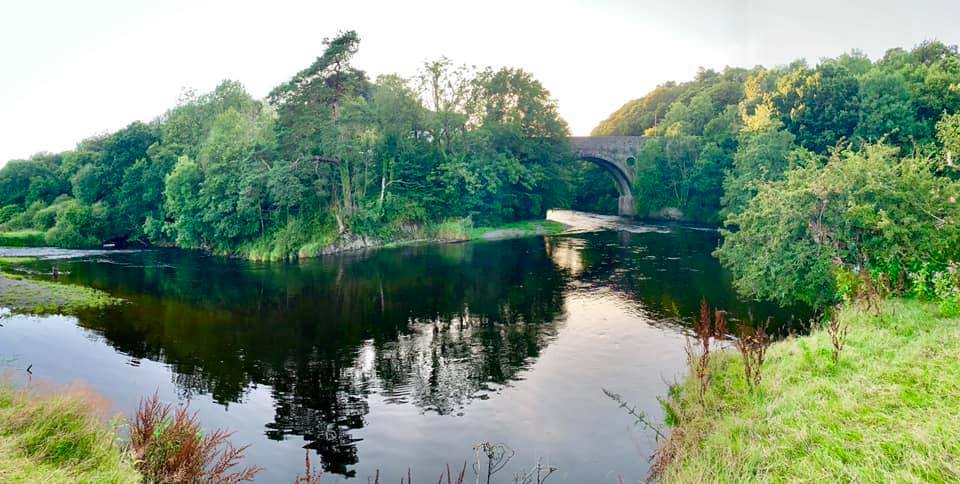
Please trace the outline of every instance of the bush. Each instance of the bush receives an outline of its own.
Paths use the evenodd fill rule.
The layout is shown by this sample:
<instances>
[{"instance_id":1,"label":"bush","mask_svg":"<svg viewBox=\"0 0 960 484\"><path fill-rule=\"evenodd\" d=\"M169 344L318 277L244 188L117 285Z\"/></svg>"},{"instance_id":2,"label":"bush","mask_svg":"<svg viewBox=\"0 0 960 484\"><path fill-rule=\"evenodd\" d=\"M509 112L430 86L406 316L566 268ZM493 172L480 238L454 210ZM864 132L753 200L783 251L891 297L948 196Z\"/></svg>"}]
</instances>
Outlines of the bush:
<instances>
[{"instance_id":1,"label":"bush","mask_svg":"<svg viewBox=\"0 0 960 484\"><path fill-rule=\"evenodd\" d=\"M55 225L57 213L59 206L53 205L37 211L34 215L32 225L33 229L45 231L50 229Z\"/></svg>"},{"instance_id":2,"label":"bush","mask_svg":"<svg viewBox=\"0 0 960 484\"><path fill-rule=\"evenodd\" d=\"M187 407L178 407L175 411L170 404L162 405L157 394L142 400L129 429L131 445L137 459L137 467L147 482L168 483L193 482L213 482L230 483L251 481L261 469L255 466L244 468L238 471L233 470L239 463L247 446L236 448L229 442L230 433L218 429L212 433L204 434L195 413L190 413Z\"/></svg>"},{"instance_id":3,"label":"bush","mask_svg":"<svg viewBox=\"0 0 960 484\"><path fill-rule=\"evenodd\" d=\"M54 246L66 248L88 248L100 246L101 235L106 224L106 209L100 204L92 206L84 205L74 199L59 206L54 226L46 234L45 239L46 243Z\"/></svg>"},{"instance_id":4,"label":"bush","mask_svg":"<svg viewBox=\"0 0 960 484\"><path fill-rule=\"evenodd\" d=\"M4 224L16 215L20 210L19 206L15 205L7 205L0 208L0 224Z\"/></svg>"},{"instance_id":5,"label":"bush","mask_svg":"<svg viewBox=\"0 0 960 484\"><path fill-rule=\"evenodd\" d=\"M960 264L951 262L945 271L938 272L933 275L933 291L936 297L941 314L946 317L960 316Z\"/></svg>"},{"instance_id":6,"label":"bush","mask_svg":"<svg viewBox=\"0 0 960 484\"><path fill-rule=\"evenodd\" d=\"M960 251L960 183L938 174L938 163L929 158L898 158L896 149L882 145L868 145L862 150L839 150L824 167L810 165L787 172L785 180L764 185L743 211L728 217L722 247L715 253L732 272L737 289L751 296L788 303L799 301L821 307L838 300L841 290L850 291L852 287L837 287L837 272L866 273L878 281L889 282L894 290L904 291L909 272L927 263L934 267L945 267L949 257Z\"/></svg>"}]
</instances>

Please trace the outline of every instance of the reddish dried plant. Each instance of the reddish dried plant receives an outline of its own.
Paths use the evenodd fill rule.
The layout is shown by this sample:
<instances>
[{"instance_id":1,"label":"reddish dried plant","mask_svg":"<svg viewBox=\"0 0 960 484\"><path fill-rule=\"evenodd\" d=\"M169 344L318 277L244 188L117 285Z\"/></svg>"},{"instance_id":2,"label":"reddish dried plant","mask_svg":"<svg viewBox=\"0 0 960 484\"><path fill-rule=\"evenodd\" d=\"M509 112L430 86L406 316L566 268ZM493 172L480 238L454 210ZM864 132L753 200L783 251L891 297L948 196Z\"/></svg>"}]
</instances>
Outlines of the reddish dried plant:
<instances>
[{"instance_id":1,"label":"reddish dried plant","mask_svg":"<svg viewBox=\"0 0 960 484\"><path fill-rule=\"evenodd\" d=\"M827 332L831 339L832 349L832 355L834 363L838 363L842 351L846 344L849 326L839 318L838 313L840 309L838 305L831 314L831 318L827 328Z\"/></svg>"},{"instance_id":2,"label":"reddish dried plant","mask_svg":"<svg viewBox=\"0 0 960 484\"><path fill-rule=\"evenodd\" d=\"M261 468L253 466L235 470L249 446L235 447L228 441L232 433L218 429L209 434L204 434L195 412L191 413L187 406L175 408L170 404L161 404L158 394L140 401L134 418L129 427L131 445L137 461L136 465L146 482L167 483L198 482L233 483L251 481Z\"/></svg>"},{"instance_id":3,"label":"reddish dried plant","mask_svg":"<svg viewBox=\"0 0 960 484\"><path fill-rule=\"evenodd\" d=\"M748 325L743 325L739 327L738 338L736 342L736 346L743 358L745 375L748 385L752 390L760 385L762 378L762 367L765 360L767 350L771 344L772 340L766 329L769 323L769 319L766 324L756 327L752 327Z\"/></svg>"},{"instance_id":4,"label":"reddish dried plant","mask_svg":"<svg viewBox=\"0 0 960 484\"><path fill-rule=\"evenodd\" d=\"M694 336L686 340L685 349L689 366L693 372L699 383L698 394L702 404L710 379L710 371L709 364L712 352L716 350L711 347L711 340L717 343L721 342L725 339L727 329L725 311L717 310L712 313L705 299L701 301L699 318L694 320Z\"/></svg>"},{"instance_id":5,"label":"reddish dried plant","mask_svg":"<svg viewBox=\"0 0 960 484\"><path fill-rule=\"evenodd\" d=\"M443 471L438 479L437 484L442 484L446 481L446 484L462 484L464 483L466 468L466 462L464 462L462 469L458 475L454 476L448 463L444 473Z\"/></svg>"},{"instance_id":6,"label":"reddish dried plant","mask_svg":"<svg viewBox=\"0 0 960 484\"><path fill-rule=\"evenodd\" d=\"M321 484L322 472L319 470L314 470L309 457L309 451L305 451L305 464L304 473L295 477L294 484Z\"/></svg>"}]
</instances>

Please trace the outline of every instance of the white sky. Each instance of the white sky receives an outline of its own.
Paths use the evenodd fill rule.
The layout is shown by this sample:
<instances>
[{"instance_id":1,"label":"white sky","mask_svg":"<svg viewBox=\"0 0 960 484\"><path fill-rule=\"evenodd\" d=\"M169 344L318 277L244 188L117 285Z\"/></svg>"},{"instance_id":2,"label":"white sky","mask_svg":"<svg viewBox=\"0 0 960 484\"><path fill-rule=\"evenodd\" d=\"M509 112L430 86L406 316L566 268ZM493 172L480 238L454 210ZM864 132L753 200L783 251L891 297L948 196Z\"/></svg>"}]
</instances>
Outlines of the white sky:
<instances>
[{"instance_id":1,"label":"white sky","mask_svg":"<svg viewBox=\"0 0 960 484\"><path fill-rule=\"evenodd\" d=\"M415 74L424 61L445 55L462 64L521 67L533 73L551 92L575 135L583 135L626 101L639 97L666 80L690 80L699 66L712 67L783 64L800 57L813 61L858 47L875 58L892 46L910 47L926 39L937 38L951 45L960 42L960 0L809 0L803 1L695 0L489 0L468 2L455 0L226 1L174 0L149 2L134 0L0 0L0 164L38 152L68 150L86 136L120 128L134 120L149 120L173 106L183 86L207 92L224 78L239 80L258 98L308 64L322 52L322 39L344 29L356 29L363 40L355 64L373 76L384 73Z\"/></svg>"}]
</instances>

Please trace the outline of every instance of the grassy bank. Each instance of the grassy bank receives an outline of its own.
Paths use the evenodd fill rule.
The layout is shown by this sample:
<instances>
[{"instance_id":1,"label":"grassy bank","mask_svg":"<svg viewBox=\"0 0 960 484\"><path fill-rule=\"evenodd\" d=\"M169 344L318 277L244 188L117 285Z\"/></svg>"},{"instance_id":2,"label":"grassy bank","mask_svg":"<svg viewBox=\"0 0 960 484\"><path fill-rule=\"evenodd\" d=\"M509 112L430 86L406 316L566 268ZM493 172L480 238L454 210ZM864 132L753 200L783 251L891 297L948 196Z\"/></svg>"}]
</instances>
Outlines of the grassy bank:
<instances>
[{"instance_id":1,"label":"grassy bank","mask_svg":"<svg viewBox=\"0 0 960 484\"><path fill-rule=\"evenodd\" d=\"M44 237L44 232L36 230L22 230L18 231L0 232L0 247L42 247L46 245Z\"/></svg>"},{"instance_id":2,"label":"grassy bank","mask_svg":"<svg viewBox=\"0 0 960 484\"><path fill-rule=\"evenodd\" d=\"M58 313L75 313L80 310L117 304L121 301L102 291L91 288L49 281L28 278L20 274L10 272L11 268L30 260L26 258L0 258L0 307L5 307L19 313L45 314Z\"/></svg>"},{"instance_id":3,"label":"grassy bank","mask_svg":"<svg viewBox=\"0 0 960 484\"><path fill-rule=\"evenodd\" d=\"M693 377L671 392L679 420L668 446L672 455L659 479L668 482L957 482L960 476L960 319L941 319L935 306L911 300L891 300L883 303L882 318L850 307L841 311L841 322L849 324L848 342L837 364L832 360L830 336L822 329L810 335L787 339L770 347L761 385L754 393L747 389L740 355L733 351L722 353L714 361L712 380L701 405Z\"/></svg>"},{"instance_id":4,"label":"grassy bank","mask_svg":"<svg viewBox=\"0 0 960 484\"><path fill-rule=\"evenodd\" d=\"M469 218L455 218L432 224L398 227L385 227L377 233L362 235L337 236L335 227L301 222L292 223L283 229L240 247L235 253L225 253L221 255L233 255L252 260L280 260L309 258L327 254L361 249L402 246L414 243L433 242L439 243L478 240L492 240L543 235L557 235L569 227L559 222L544 220L525 220L494 226L475 227Z\"/></svg>"},{"instance_id":5,"label":"grassy bank","mask_svg":"<svg viewBox=\"0 0 960 484\"><path fill-rule=\"evenodd\" d=\"M103 420L94 398L81 392L73 391L39 396L16 390L6 382L0 382L0 482L88 482L135 483L143 481L134 468L133 459L122 451L113 426Z\"/></svg>"}]
</instances>

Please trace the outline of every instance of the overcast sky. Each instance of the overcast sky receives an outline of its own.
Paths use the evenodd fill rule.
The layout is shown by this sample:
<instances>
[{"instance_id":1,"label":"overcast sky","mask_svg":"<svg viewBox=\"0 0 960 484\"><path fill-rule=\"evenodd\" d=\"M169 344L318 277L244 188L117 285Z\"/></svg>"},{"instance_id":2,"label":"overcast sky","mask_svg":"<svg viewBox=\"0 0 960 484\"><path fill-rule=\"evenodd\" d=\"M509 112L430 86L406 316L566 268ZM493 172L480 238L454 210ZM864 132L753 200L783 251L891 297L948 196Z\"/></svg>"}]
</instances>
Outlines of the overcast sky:
<instances>
[{"instance_id":1,"label":"overcast sky","mask_svg":"<svg viewBox=\"0 0 960 484\"><path fill-rule=\"evenodd\" d=\"M322 39L345 29L356 29L363 40L355 64L373 76L384 73L415 74L424 61L445 55L462 64L522 67L532 73L551 91L574 134L583 135L626 101L640 96L666 80L690 80L699 66L712 67L784 64L797 58L815 60L857 48L876 58L892 46L910 47L932 37L953 45L960 40L960 0L828 0L782 1L694 0L487 0L470 2L451 0L231 1L173 0L149 2L133 0L88 1L2 0L0 12L0 164L38 152L69 149L86 136L120 128L134 120L150 120L175 104L183 86L207 92L224 78L239 80L255 97L263 97L270 89L310 63L322 50Z\"/></svg>"}]
</instances>

